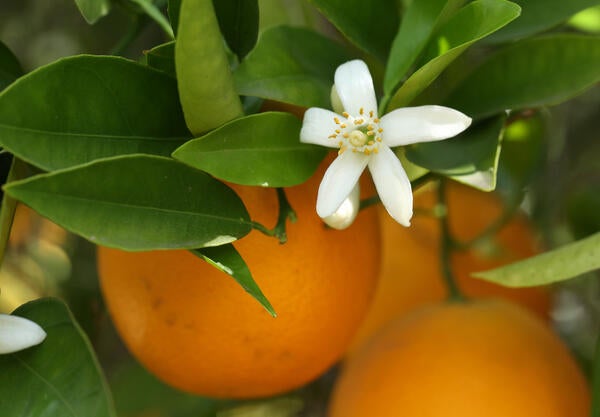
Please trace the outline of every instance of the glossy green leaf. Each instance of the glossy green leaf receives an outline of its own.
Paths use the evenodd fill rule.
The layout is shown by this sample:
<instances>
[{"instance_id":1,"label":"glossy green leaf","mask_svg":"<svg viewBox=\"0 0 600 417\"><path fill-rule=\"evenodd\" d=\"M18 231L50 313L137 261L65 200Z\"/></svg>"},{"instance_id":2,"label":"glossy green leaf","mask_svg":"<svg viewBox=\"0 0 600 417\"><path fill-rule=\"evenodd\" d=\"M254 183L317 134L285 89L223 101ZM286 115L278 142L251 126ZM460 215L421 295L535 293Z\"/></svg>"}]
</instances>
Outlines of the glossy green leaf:
<instances>
[{"instance_id":1,"label":"glossy green leaf","mask_svg":"<svg viewBox=\"0 0 600 417\"><path fill-rule=\"evenodd\" d=\"M2 391L0 398L0 408L3 416L33 416L56 417L75 416L98 417L116 417L108 388L90 343L63 302L55 299L40 299L21 306L11 314L29 319L40 325L47 332L47 338L39 345L10 355L0 355L0 384Z\"/></svg>"},{"instance_id":2,"label":"glossy green leaf","mask_svg":"<svg viewBox=\"0 0 600 417\"><path fill-rule=\"evenodd\" d=\"M139 6L142 11L149 17L156 22L167 35L172 39L174 38L174 33L168 20L151 0L128 0Z\"/></svg>"},{"instance_id":3,"label":"glossy green leaf","mask_svg":"<svg viewBox=\"0 0 600 417\"><path fill-rule=\"evenodd\" d=\"M191 250L191 252L222 272L232 277L242 288L262 305L273 317L278 316L270 303L254 280L248 267L243 259L232 244L228 244L216 247Z\"/></svg>"},{"instance_id":4,"label":"glossy green leaf","mask_svg":"<svg viewBox=\"0 0 600 417\"><path fill-rule=\"evenodd\" d=\"M259 21L258 0L212 0L221 31L230 49L237 55L241 61L254 46L258 37Z\"/></svg>"},{"instance_id":5,"label":"glossy green leaf","mask_svg":"<svg viewBox=\"0 0 600 417\"><path fill-rule=\"evenodd\" d=\"M121 58L94 56L77 56L60 60L26 75L12 84L0 94L0 145L27 162L45 170L54 170L72 166L103 157L132 153L142 153L168 155L189 137L179 104L175 80L160 72Z\"/></svg>"},{"instance_id":6,"label":"glossy green leaf","mask_svg":"<svg viewBox=\"0 0 600 417\"><path fill-rule=\"evenodd\" d=\"M565 21L578 12L589 7L598 5L598 0L512 0L523 8L521 17L488 38L485 42L502 42L524 38L549 29Z\"/></svg>"},{"instance_id":7,"label":"glossy green leaf","mask_svg":"<svg viewBox=\"0 0 600 417\"><path fill-rule=\"evenodd\" d=\"M237 69L234 75L236 87L240 94L274 100L306 107L330 108L330 94L336 67L352 58L343 47L325 37L307 29L280 26L268 29L262 34L256 46Z\"/></svg>"},{"instance_id":8,"label":"glossy green leaf","mask_svg":"<svg viewBox=\"0 0 600 417\"><path fill-rule=\"evenodd\" d=\"M161 71L175 78L176 74L174 57L175 53L175 41L159 45L145 52L147 65L153 68Z\"/></svg>"},{"instance_id":9,"label":"glossy green leaf","mask_svg":"<svg viewBox=\"0 0 600 417\"><path fill-rule=\"evenodd\" d=\"M128 155L93 162L73 168L34 177L5 186L5 192L33 208L41 214L67 229L97 244L129 250L167 249L182 248L186 249L220 245L231 242L247 234L251 228L247 211L239 198L230 188L206 174L168 158L144 155Z\"/></svg>"},{"instance_id":10,"label":"glossy green leaf","mask_svg":"<svg viewBox=\"0 0 600 417\"><path fill-rule=\"evenodd\" d=\"M203 170L218 178L238 184L276 187L292 186L302 183L310 177L326 154L326 148L301 143L299 139L301 124L300 120L288 113L269 112L248 116L231 122L215 130L200 138L187 142L173 153L173 157L196 168Z\"/></svg>"},{"instance_id":11,"label":"glossy green leaf","mask_svg":"<svg viewBox=\"0 0 600 417\"><path fill-rule=\"evenodd\" d=\"M221 125L243 114L241 103L239 98L235 91L232 77L217 20L213 9L212 0L182 0L179 18L179 24L175 50L175 61L180 99L184 112L186 123L193 134L198 135Z\"/></svg>"},{"instance_id":12,"label":"glossy green leaf","mask_svg":"<svg viewBox=\"0 0 600 417\"><path fill-rule=\"evenodd\" d=\"M543 285L566 280L600 268L600 231L591 236L563 246L548 252L493 270L474 273L473 276L509 287L523 287Z\"/></svg>"},{"instance_id":13,"label":"glossy green leaf","mask_svg":"<svg viewBox=\"0 0 600 417\"><path fill-rule=\"evenodd\" d=\"M600 4L599 6L589 8L581 11L570 18L567 23L570 26L578 30L595 34L600 34Z\"/></svg>"},{"instance_id":14,"label":"glossy green leaf","mask_svg":"<svg viewBox=\"0 0 600 417\"><path fill-rule=\"evenodd\" d=\"M111 0L75 0L75 2L80 11L82 15L89 24L93 24L102 17L106 15L110 11L111 5Z\"/></svg>"},{"instance_id":15,"label":"glossy green leaf","mask_svg":"<svg viewBox=\"0 0 600 417\"><path fill-rule=\"evenodd\" d=\"M456 180L489 192L495 188L497 170L505 117L501 115L481 122L468 128L465 132L453 138L437 142L421 143L405 147L405 155L408 160L428 170L448 176Z\"/></svg>"},{"instance_id":16,"label":"glossy green leaf","mask_svg":"<svg viewBox=\"0 0 600 417\"><path fill-rule=\"evenodd\" d=\"M521 41L506 47L491 56L473 71L451 94L444 104L458 109L472 117L480 118L510 109L519 109L557 104L574 96L600 80L600 38L577 35L555 35L546 37Z\"/></svg>"},{"instance_id":17,"label":"glossy green leaf","mask_svg":"<svg viewBox=\"0 0 600 417\"><path fill-rule=\"evenodd\" d=\"M11 83L22 75L23 71L21 66L19 62L15 56L12 52L4 43L0 42L0 91L7 87Z\"/></svg>"},{"instance_id":18,"label":"glossy green leaf","mask_svg":"<svg viewBox=\"0 0 600 417\"><path fill-rule=\"evenodd\" d=\"M462 5L465 0L421 0L411 2L403 16L399 31L395 37L392 45L384 79L384 93L389 96L394 92L411 66L423 51L438 25L442 21Z\"/></svg>"},{"instance_id":19,"label":"glossy green leaf","mask_svg":"<svg viewBox=\"0 0 600 417\"><path fill-rule=\"evenodd\" d=\"M467 5L461 9L445 24L440 29L432 39L425 55L428 62L414 73L398 90L393 97L388 106L389 110L408 105L411 101L437 78L447 66L451 63L470 46L477 41L504 26L519 16L520 10L519 6L511 2L502 0L477 0Z\"/></svg>"},{"instance_id":20,"label":"glossy green leaf","mask_svg":"<svg viewBox=\"0 0 600 417\"><path fill-rule=\"evenodd\" d=\"M329 21L349 40L361 49L374 55L382 61L387 59L390 47L397 30L399 22L399 12L396 0L371 0L367 2L358 0L310 0Z\"/></svg>"}]
</instances>

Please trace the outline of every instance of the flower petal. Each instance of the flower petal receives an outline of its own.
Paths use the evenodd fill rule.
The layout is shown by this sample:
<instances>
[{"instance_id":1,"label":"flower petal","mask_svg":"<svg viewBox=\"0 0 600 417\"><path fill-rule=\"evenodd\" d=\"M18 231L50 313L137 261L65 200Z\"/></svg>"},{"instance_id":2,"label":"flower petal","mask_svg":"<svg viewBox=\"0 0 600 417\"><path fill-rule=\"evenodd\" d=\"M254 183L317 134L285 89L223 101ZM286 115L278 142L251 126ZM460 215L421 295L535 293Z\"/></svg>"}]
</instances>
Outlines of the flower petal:
<instances>
[{"instance_id":1,"label":"flower petal","mask_svg":"<svg viewBox=\"0 0 600 417\"><path fill-rule=\"evenodd\" d=\"M356 183L349 196L345 199L337 210L331 215L322 219L327 225L335 229L340 230L348 228L354 221L360 209L360 188L359 183Z\"/></svg>"},{"instance_id":2,"label":"flower petal","mask_svg":"<svg viewBox=\"0 0 600 417\"><path fill-rule=\"evenodd\" d=\"M354 116L358 116L361 107L367 112L372 111L377 115L377 104L372 77L366 64L360 60L353 60L340 65L335 72L335 86L338 95L343 105L345 111Z\"/></svg>"},{"instance_id":3,"label":"flower petal","mask_svg":"<svg viewBox=\"0 0 600 417\"><path fill-rule=\"evenodd\" d=\"M471 123L471 118L456 110L447 107L433 105L401 108L393 111L387 114L381 118L380 127L384 129L382 137L385 143L391 147L411 144L421 142L427 142L445 139L455 136L465 130Z\"/></svg>"},{"instance_id":4,"label":"flower petal","mask_svg":"<svg viewBox=\"0 0 600 417\"><path fill-rule=\"evenodd\" d=\"M350 151L346 151L337 157L328 168L319 187L316 207L317 213L321 218L325 218L335 213L350 194L353 188L358 181L359 177L369 161L369 157L361 153L354 153Z\"/></svg>"},{"instance_id":5,"label":"flower petal","mask_svg":"<svg viewBox=\"0 0 600 417\"><path fill-rule=\"evenodd\" d=\"M392 218L406 227L410 226L410 221L413 211L413 198L411 184L404 169L396 156L390 148L386 146L381 146L378 154L374 155L370 160L368 165L379 196L384 206Z\"/></svg>"},{"instance_id":6,"label":"flower petal","mask_svg":"<svg viewBox=\"0 0 600 417\"><path fill-rule=\"evenodd\" d=\"M4 354L11 353L22 350L41 343L46 338L46 333L39 325L32 321L21 317L4 314L0 314L0 354Z\"/></svg>"},{"instance_id":7,"label":"flower petal","mask_svg":"<svg viewBox=\"0 0 600 417\"><path fill-rule=\"evenodd\" d=\"M334 117L342 117L331 111L319 108L310 108L305 112L302 127L300 133L300 141L304 143L310 143L333 148L338 148L338 141L328 137L336 132L334 130L339 128L334 121Z\"/></svg>"}]
</instances>

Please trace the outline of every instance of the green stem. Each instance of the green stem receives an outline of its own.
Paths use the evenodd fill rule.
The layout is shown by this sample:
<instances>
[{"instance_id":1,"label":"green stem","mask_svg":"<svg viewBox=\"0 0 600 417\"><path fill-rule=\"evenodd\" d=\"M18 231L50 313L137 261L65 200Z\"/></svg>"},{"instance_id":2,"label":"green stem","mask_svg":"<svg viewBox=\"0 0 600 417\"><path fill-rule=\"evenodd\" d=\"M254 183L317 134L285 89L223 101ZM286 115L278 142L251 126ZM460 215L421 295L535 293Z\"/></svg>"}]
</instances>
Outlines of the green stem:
<instances>
[{"instance_id":1,"label":"green stem","mask_svg":"<svg viewBox=\"0 0 600 417\"><path fill-rule=\"evenodd\" d=\"M451 255L454 248L453 241L449 228L447 210L446 187L445 180L444 178L440 178L438 189L438 204L443 208L443 212L439 217L441 237L440 238L440 251L439 253L441 266L441 270L448 292L448 299L452 301L462 301L466 299L461 292L457 284L452 270L451 261Z\"/></svg>"},{"instance_id":2,"label":"green stem","mask_svg":"<svg viewBox=\"0 0 600 417\"><path fill-rule=\"evenodd\" d=\"M595 357L594 359L592 373L592 396L591 417L600 417L600 335L597 340Z\"/></svg>"},{"instance_id":3,"label":"green stem","mask_svg":"<svg viewBox=\"0 0 600 417\"><path fill-rule=\"evenodd\" d=\"M287 236L286 227L287 219L294 223L297 219L296 214L289 202L283 188L276 188L279 206L279 211L277 223L273 229L270 229L258 222L254 221L251 222L251 226L255 229L268 236L278 238L280 243L282 244L287 242Z\"/></svg>"}]
</instances>

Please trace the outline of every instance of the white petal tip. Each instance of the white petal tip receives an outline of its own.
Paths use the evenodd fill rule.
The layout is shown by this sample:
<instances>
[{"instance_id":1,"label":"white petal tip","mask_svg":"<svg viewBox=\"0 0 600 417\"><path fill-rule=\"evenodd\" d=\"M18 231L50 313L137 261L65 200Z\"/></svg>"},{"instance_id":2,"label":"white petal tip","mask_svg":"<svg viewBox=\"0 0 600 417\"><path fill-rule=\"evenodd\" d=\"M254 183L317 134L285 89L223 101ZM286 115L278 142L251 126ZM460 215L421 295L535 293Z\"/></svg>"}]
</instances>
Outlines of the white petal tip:
<instances>
[{"instance_id":1,"label":"white petal tip","mask_svg":"<svg viewBox=\"0 0 600 417\"><path fill-rule=\"evenodd\" d=\"M339 230L343 230L349 227L355 220L360 208L360 191L358 183L352 191L350 195L346 198L338 209L332 214L326 217L322 217L322 219L329 227Z\"/></svg>"},{"instance_id":2,"label":"white petal tip","mask_svg":"<svg viewBox=\"0 0 600 417\"><path fill-rule=\"evenodd\" d=\"M0 354L4 354L13 353L40 344L46 338L47 334L39 325L32 321L25 318L3 314L0 317Z\"/></svg>"}]
</instances>

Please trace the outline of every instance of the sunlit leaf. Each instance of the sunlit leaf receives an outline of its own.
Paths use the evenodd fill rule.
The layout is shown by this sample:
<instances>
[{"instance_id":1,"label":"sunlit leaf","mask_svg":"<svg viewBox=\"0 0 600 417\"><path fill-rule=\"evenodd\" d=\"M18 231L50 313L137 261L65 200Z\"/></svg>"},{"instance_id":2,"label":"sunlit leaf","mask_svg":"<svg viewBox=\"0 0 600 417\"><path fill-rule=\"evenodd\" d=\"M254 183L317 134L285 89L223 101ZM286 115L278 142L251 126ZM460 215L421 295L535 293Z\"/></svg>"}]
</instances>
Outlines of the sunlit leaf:
<instances>
[{"instance_id":1,"label":"sunlit leaf","mask_svg":"<svg viewBox=\"0 0 600 417\"><path fill-rule=\"evenodd\" d=\"M187 125L193 134L198 135L221 125L243 114L240 100L235 91L231 74L218 23L213 9L212 0L182 0L179 16L178 30L175 48L175 61L179 93Z\"/></svg>"},{"instance_id":2,"label":"sunlit leaf","mask_svg":"<svg viewBox=\"0 0 600 417\"><path fill-rule=\"evenodd\" d=\"M33 208L41 214L67 229L97 244L128 250L142 250L183 248L188 249L219 245L231 242L247 234L251 228L247 211L239 198L230 188L206 174L168 158L143 155L129 155L102 160L49 174L41 175L9 184L5 188L5 192Z\"/></svg>"},{"instance_id":3,"label":"sunlit leaf","mask_svg":"<svg viewBox=\"0 0 600 417\"><path fill-rule=\"evenodd\" d=\"M75 2L80 11L82 15L89 24L93 24L102 17L106 15L110 11L111 5L111 0L75 0Z\"/></svg>"},{"instance_id":4,"label":"sunlit leaf","mask_svg":"<svg viewBox=\"0 0 600 417\"><path fill-rule=\"evenodd\" d=\"M47 338L39 345L10 355L0 355L0 384L2 391L0 398L0 408L3 416L33 416L56 417L75 416L98 417L115 417L112 400L104 378L90 343L65 305L61 301L54 299L41 299L22 305L12 315L28 318L38 324L47 332Z\"/></svg>"},{"instance_id":5,"label":"sunlit leaf","mask_svg":"<svg viewBox=\"0 0 600 417\"><path fill-rule=\"evenodd\" d=\"M471 275L479 278L511 287L523 287L543 285L566 280L600 268L600 231L588 237L553 250L494 270L478 272Z\"/></svg>"}]
</instances>

